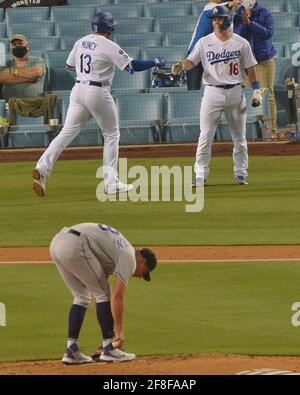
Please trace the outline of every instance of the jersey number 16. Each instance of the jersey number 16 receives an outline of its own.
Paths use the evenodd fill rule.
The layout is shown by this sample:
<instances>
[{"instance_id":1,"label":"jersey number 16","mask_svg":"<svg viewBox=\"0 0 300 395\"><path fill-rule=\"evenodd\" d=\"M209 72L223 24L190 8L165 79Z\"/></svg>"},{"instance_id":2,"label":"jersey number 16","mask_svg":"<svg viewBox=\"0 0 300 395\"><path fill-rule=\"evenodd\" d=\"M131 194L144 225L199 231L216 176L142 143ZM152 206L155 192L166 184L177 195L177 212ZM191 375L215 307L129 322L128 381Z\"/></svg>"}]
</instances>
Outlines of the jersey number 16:
<instances>
[{"instance_id":1,"label":"jersey number 16","mask_svg":"<svg viewBox=\"0 0 300 395\"><path fill-rule=\"evenodd\" d=\"M230 75L238 75L239 73L239 67L238 63L231 63L230 66Z\"/></svg>"},{"instance_id":2,"label":"jersey number 16","mask_svg":"<svg viewBox=\"0 0 300 395\"><path fill-rule=\"evenodd\" d=\"M91 63L92 59L91 55L87 54L81 54L80 59L80 69L81 73L85 72L83 73L89 74L91 71Z\"/></svg>"}]
</instances>

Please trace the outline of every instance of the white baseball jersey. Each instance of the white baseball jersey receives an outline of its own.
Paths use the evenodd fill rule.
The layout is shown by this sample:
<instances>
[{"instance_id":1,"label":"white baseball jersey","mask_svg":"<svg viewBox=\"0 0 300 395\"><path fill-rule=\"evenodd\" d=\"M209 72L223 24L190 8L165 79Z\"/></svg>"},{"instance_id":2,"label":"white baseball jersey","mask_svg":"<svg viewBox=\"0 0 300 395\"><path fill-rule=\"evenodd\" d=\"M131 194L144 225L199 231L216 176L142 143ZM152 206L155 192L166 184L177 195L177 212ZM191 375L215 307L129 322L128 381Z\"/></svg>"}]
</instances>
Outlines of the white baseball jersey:
<instances>
[{"instance_id":1,"label":"white baseball jersey","mask_svg":"<svg viewBox=\"0 0 300 395\"><path fill-rule=\"evenodd\" d=\"M250 45L247 40L234 33L231 38L224 42L220 40L216 37L215 33L211 33L198 41L190 55L186 58L196 65L197 65L201 62L204 70L203 77L203 81L205 85L225 85L242 83L245 79L246 76L245 69L255 66L257 63L251 49Z\"/></svg>"},{"instance_id":2,"label":"white baseball jersey","mask_svg":"<svg viewBox=\"0 0 300 395\"><path fill-rule=\"evenodd\" d=\"M100 35L90 34L76 41L72 50L66 62L68 66L75 67L77 79L81 81L94 81L101 82L105 86L111 87L112 82L115 70L115 64L120 70L124 70L132 60L132 59L118 44Z\"/></svg>"}]
</instances>

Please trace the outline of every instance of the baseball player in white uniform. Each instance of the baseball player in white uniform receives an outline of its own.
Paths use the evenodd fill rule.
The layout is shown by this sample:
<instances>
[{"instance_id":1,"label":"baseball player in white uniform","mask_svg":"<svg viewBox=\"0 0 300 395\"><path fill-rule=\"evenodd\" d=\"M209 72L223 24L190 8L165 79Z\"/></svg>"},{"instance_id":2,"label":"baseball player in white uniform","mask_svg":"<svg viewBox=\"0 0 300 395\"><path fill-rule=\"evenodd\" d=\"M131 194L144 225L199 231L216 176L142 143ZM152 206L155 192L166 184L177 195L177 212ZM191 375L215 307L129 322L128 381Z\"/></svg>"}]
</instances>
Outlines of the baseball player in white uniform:
<instances>
[{"instance_id":1,"label":"baseball player in white uniform","mask_svg":"<svg viewBox=\"0 0 300 395\"><path fill-rule=\"evenodd\" d=\"M158 57L153 60L134 60L117 44L108 39L114 30L116 24L111 13L105 12L97 12L92 21L92 27L93 33L82 38L77 41L68 57L66 67L71 70L76 72L76 83L71 93L69 106L64 126L61 132L52 142L39 160L32 174L34 180L33 187L36 194L42 198L45 194L45 184L52 171L54 163L63 151L79 133L81 129L91 117L95 118L101 130L104 141L103 159L105 192L109 194L114 194L120 192L126 192L132 189L132 185L123 184L118 178L117 169L119 145L119 120L116 106L110 91L116 66L121 70L127 69L131 74L136 71L142 71L155 66L164 66L166 62L165 57Z\"/></svg>"},{"instance_id":2,"label":"baseball player in white uniform","mask_svg":"<svg viewBox=\"0 0 300 395\"><path fill-rule=\"evenodd\" d=\"M63 363L69 365L88 363L92 362L92 358L83 354L79 350L77 343L87 308L93 295L96 301L96 313L103 337L103 346L97 349L93 355L93 359L97 362L116 362L129 361L135 359L136 355L121 350L125 340L123 328L124 299L126 288L131 277L143 278L150 282L150 272L156 267L157 261L154 253L148 249L134 249L127 239L117 230L109 226L93 223L84 223L64 228L53 238L50 247L50 254L57 268L65 283L75 297L69 315L67 348L62 359ZM112 293L108 279L112 273L117 277Z\"/></svg>"},{"instance_id":3,"label":"baseball player in white uniform","mask_svg":"<svg viewBox=\"0 0 300 395\"><path fill-rule=\"evenodd\" d=\"M252 106L261 105L262 99L259 89L259 84L255 66L257 64L248 41L232 32L231 25L233 16L227 8L219 5L212 10L211 18L214 26L214 32L200 39L187 59L173 65L172 72L175 74L183 70L190 70L201 62L204 70L203 81L206 86L200 109L200 135L197 150L194 170L196 175L193 186L203 186L208 178L212 144L218 123L223 112L224 112L229 125L234 146L233 152L234 172L235 181L240 185L247 184L248 170L248 154L246 136L246 103L241 84L245 79L245 71L254 89L253 93Z\"/></svg>"}]
</instances>

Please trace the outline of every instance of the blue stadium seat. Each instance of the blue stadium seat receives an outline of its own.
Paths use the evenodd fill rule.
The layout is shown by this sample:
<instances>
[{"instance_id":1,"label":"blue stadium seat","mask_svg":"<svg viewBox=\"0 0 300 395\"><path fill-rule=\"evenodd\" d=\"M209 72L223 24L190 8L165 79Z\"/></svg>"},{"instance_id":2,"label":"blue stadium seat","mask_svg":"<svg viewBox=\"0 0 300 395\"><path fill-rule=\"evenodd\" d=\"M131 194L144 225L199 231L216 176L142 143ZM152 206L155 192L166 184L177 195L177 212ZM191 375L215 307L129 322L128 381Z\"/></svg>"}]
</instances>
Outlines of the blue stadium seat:
<instances>
[{"instance_id":1,"label":"blue stadium seat","mask_svg":"<svg viewBox=\"0 0 300 395\"><path fill-rule=\"evenodd\" d=\"M86 35L91 34L92 30L91 29L91 24L86 21L77 21L76 23L72 22L63 22L61 21L56 24L56 35L61 37L64 38L68 36L75 37L78 39Z\"/></svg>"},{"instance_id":2,"label":"blue stadium seat","mask_svg":"<svg viewBox=\"0 0 300 395\"><path fill-rule=\"evenodd\" d=\"M9 141L8 148L18 148L39 147L45 147L49 145L49 140L48 127L47 125L39 124L40 125L34 124L36 125L29 125L11 126L9 134Z\"/></svg>"},{"instance_id":3,"label":"blue stadium seat","mask_svg":"<svg viewBox=\"0 0 300 395\"><path fill-rule=\"evenodd\" d=\"M28 38L46 37L55 35L55 25L53 22L49 21L39 21L41 22L28 23L21 23L10 25L8 25L8 34L10 38L13 34L18 34L22 33Z\"/></svg>"},{"instance_id":4,"label":"blue stadium seat","mask_svg":"<svg viewBox=\"0 0 300 395\"><path fill-rule=\"evenodd\" d=\"M294 67L292 63L292 59L288 58L275 58L276 69L275 80L275 84L284 84L285 80L290 77L296 79L297 81L298 75L298 71L299 65L298 67Z\"/></svg>"},{"instance_id":5,"label":"blue stadium seat","mask_svg":"<svg viewBox=\"0 0 300 395\"><path fill-rule=\"evenodd\" d=\"M49 7L32 7L28 8L24 7L19 7L21 8L7 8L6 11L6 20L8 24L23 23L30 22L28 23L38 22L49 19Z\"/></svg>"},{"instance_id":6,"label":"blue stadium seat","mask_svg":"<svg viewBox=\"0 0 300 395\"><path fill-rule=\"evenodd\" d=\"M60 48L60 38L58 37L44 37L42 38L32 38L28 40L29 42L29 46L31 51L41 51L56 50Z\"/></svg>"},{"instance_id":7,"label":"blue stadium seat","mask_svg":"<svg viewBox=\"0 0 300 395\"><path fill-rule=\"evenodd\" d=\"M253 94L253 89L244 89L244 92L247 104L246 134L248 140L256 140L258 137L258 125L257 121L256 116L261 115L269 115L269 93L266 91L263 96L263 102L261 106L255 108L251 106L251 102ZM218 126L216 134L218 140L226 141L227 140L231 140L231 135L228 123L224 114L222 114L221 120Z\"/></svg>"},{"instance_id":8,"label":"blue stadium seat","mask_svg":"<svg viewBox=\"0 0 300 395\"><path fill-rule=\"evenodd\" d=\"M291 12L299 12L300 14L300 4L299 0L288 0L287 3L287 10Z\"/></svg>"},{"instance_id":9,"label":"blue stadium seat","mask_svg":"<svg viewBox=\"0 0 300 395\"><path fill-rule=\"evenodd\" d=\"M103 139L99 127L96 122L93 120L87 123L76 138L74 139L70 145L71 147L80 146L98 146L103 145Z\"/></svg>"},{"instance_id":10,"label":"blue stadium seat","mask_svg":"<svg viewBox=\"0 0 300 395\"><path fill-rule=\"evenodd\" d=\"M0 38L0 44L1 42L4 46L5 50L5 52L9 52L10 48L10 42L8 38ZM1 53L3 52L1 47Z\"/></svg>"},{"instance_id":11,"label":"blue stadium seat","mask_svg":"<svg viewBox=\"0 0 300 395\"><path fill-rule=\"evenodd\" d=\"M69 54L69 51L67 50L55 50L53 51L47 51L45 58L48 67L65 67L67 58Z\"/></svg>"},{"instance_id":12,"label":"blue stadium seat","mask_svg":"<svg viewBox=\"0 0 300 395\"><path fill-rule=\"evenodd\" d=\"M163 33L173 33L178 32L176 33L187 32L193 32L193 31L198 20L198 18L194 16L186 16L188 17L166 18L157 18L155 22L155 31Z\"/></svg>"},{"instance_id":13,"label":"blue stadium seat","mask_svg":"<svg viewBox=\"0 0 300 395\"><path fill-rule=\"evenodd\" d=\"M91 5L85 4L87 5L77 6L66 6L68 7L57 6L51 7L51 19L55 22L62 21L69 22L79 20L84 20L88 24L92 17L95 13L96 8L95 5Z\"/></svg>"},{"instance_id":14,"label":"blue stadium seat","mask_svg":"<svg viewBox=\"0 0 300 395\"><path fill-rule=\"evenodd\" d=\"M1 98L0 103L0 116L3 117L5 116L5 100L2 100Z\"/></svg>"},{"instance_id":15,"label":"blue stadium seat","mask_svg":"<svg viewBox=\"0 0 300 395\"><path fill-rule=\"evenodd\" d=\"M114 2L114 0L68 0L69 5L82 5L84 1L85 4L101 6L99 5L106 5L113 4Z\"/></svg>"},{"instance_id":16,"label":"blue stadium seat","mask_svg":"<svg viewBox=\"0 0 300 395\"><path fill-rule=\"evenodd\" d=\"M297 42L286 44L286 56L291 58L292 56L296 57L297 62L300 58L300 41L299 41Z\"/></svg>"},{"instance_id":17,"label":"blue stadium seat","mask_svg":"<svg viewBox=\"0 0 300 395\"><path fill-rule=\"evenodd\" d=\"M260 0L260 4L271 11L272 13L277 12L281 12L288 11L287 3L286 0L275 1L273 0Z\"/></svg>"},{"instance_id":18,"label":"blue stadium seat","mask_svg":"<svg viewBox=\"0 0 300 395\"><path fill-rule=\"evenodd\" d=\"M131 17L130 19L118 20L118 23L114 31L118 34L125 34L142 33L153 32L154 28L154 18L138 17L133 19Z\"/></svg>"},{"instance_id":19,"label":"blue stadium seat","mask_svg":"<svg viewBox=\"0 0 300 395\"><path fill-rule=\"evenodd\" d=\"M287 43L291 43L295 42L300 41L300 32L299 28L295 27L294 28L284 29L275 29L272 38L273 41L279 41Z\"/></svg>"},{"instance_id":20,"label":"blue stadium seat","mask_svg":"<svg viewBox=\"0 0 300 395\"><path fill-rule=\"evenodd\" d=\"M281 42L272 42L275 49L276 49L277 53L276 57L286 57L287 55L287 51L285 43Z\"/></svg>"},{"instance_id":21,"label":"blue stadium seat","mask_svg":"<svg viewBox=\"0 0 300 395\"><path fill-rule=\"evenodd\" d=\"M166 95L168 99L167 104L167 141L174 142L186 142L197 141L199 137L199 111L201 102L203 95L203 87L200 91L178 92L176 91L170 92Z\"/></svg>"},{"instance_id":22,"label":"blue stadium seat","mask_svg":"<svg viewBox=\"0 0 300 395\"><path fill-rule=\"evenodd\" d=\"M57 89L59 90L55 90L55 94L59 96L61 101L62 119L62 125L64 125L67 111L69 104L70 97L71 91L69 90L64 90L64 91Z\"/></svg>"},{"instance_id":23,"label":"blue stadium seat","mask_svg":"<svg viewBox=\"0 0 300 395\"><path fill-rule=\"evenodd\" d=\"M191 15L192 13L192 3L190 2L177 2L175 7L170 7L170 4L166 3L158 3L146 4L145 7L145 16L157 18L168 17L174 17Z\"/></svg>"},{"instance_id":24,"label":"blue stadium seat","mask_svg":"<svg viewBox=\"0 0 300 395\"><path fill-rule=\"evenodd\" d=\"M78 39L80 37L65 36L67 37L62 37L61 40L60 44L60 48L64 50L69 50L69 51L73 48L74 44Z\"/></svg>"},{"instance_id":25,"label":"blue stadium seat","mask_svg":"<svg viewBox=\"0 0 300 395\"><path fill-rule=\"evenodd\" d=\"M158 46L162 45L162 34L160 33L141 33L137 35L135 34L122 35L116 34L114 40L116 42L122 47L138 46L142 48L143 47L147 47Z\"/></svg>"},{"instance_id":26,"label":"blue stadium seat","mask_svg":"<svg viewBox=\"0 0 300 395\"><path fill-rule=\"evenodd\" d=\"M4 18L4 10L2 7L0 10L0 22L2 22Z\"/></svg>"},{"instance_id":27,"label":"blue stadium seat","mask_svg":"<svg viewBox=\"0 0 300 395\"><path fill-rule=\"evenodd\" d=\"M192 14L195 16L199 17L203 10L205 5L207 4L207 1L200 0L202 1L194 1L192 5Z\"/></svg>"},{"instance_id":28,"label":"blue stadium seat","mask_svg":"<svg viewBox=\"0 0 300 395\"><path fill-rule=\"evenodd\" d=\"M48 71L48 88L46 88L50 91L55 91L58 89L63 90L61 89L68 90L69 90L73 88L75 82L76 74L70 71L69 71L64 67L51 67Z\"/></svg>"},{"instance_id":29,"label":"blue stadium seat","mask_svg":"<svg viewBox=\"0 0 300 395\"><path fill-rule=\"evenodd\" d=\"M131 3L159 3L164 0L142 0L144 1L140 0L114 0L114 3L117 4Z\"/></svg>"},{"instance_id":30,"label":"blue stadium seat","mask_svg":"<svg viewBox=\"0 0 300 395\"><path fill-rule=\"evenodd\" d=\"M181 33L174 33L166 34L165 43L165 45L169 46L176 45L185 45L187 50L192 37L192 36L191 32L185 32Z\"/></svg>"},{"instance_id":31,"label":"blue stadium seat","mask_svg":"<svg viewBox=\"0 0 300 395\"><path fill-rule=\"evenodd\" d=\"M137 72L131 75L126 71L121 71L117 69L113 81L112 88L114 96L119 94L128 92L128 90L143 91L147 90L149 87L149 70L142 72Z\"/></svg>"},{"instance_id":32,"label":"blue stadium seat","mask_svg":"<svg viewBox=\"0 0 300 395\"><path fill-rule=\"evenodd\" d=\"M97 7L96 11L106 11L111 12L115 20L117 21L121 19L133 18L140 17L144 16L144 5L142 4L133 4L127 3L129 4L117 4Z\"/></svg>"},{"instance_id":33,"label":"blue stadium seat","mask_svg":"<svg viewBox=\"0 0 300 395\"><path fill-rule=\"evenodd\" d=\"M275 24L275 29L279 28L282 29L286 29L296 27L298 26L298 13L296 12L288 12L284 13L273 13L274 20Z\"/></svg>"},{"instance_id":34,"label":"blue stadium seat","mask_svg":"<svg viewBox=\"0 0 300 395\"><path fill-rule=\"evenodd\" d=\"M2 38L6 38L7 36L7 26L6 22L0 22L0 37Z\"/></svg>"},{"instance_id":35,"label":"blue stadium seat","mask_svg":"<svg viewBox=\"0 0 300 395\"><path fill-rule=\"evenodd\" d=\"M140 59L141 57L141 49L138 47L123 47L123 48L132 59Z\"/></svg>"},{"instance_id":36,"label":"blue stadium seat","mask_svg":"<svg viewBox=\"0 0 300 395\"><path fill-rule=\"evenodd\" d=\"M120 139L120 144L145 144L153 142L153 134L154 123L164 119L164 95L159 93L155 93L151 94L145 94L121 95L116 98L116 102L118 109L120 120L120 129L121 134Z\"/></svg>"},{"instance_id":37,"label":"blue stadium seat","mask_svg":"<svg viewBox=\"0 0 300 395\"><path fill-rule=\"evenodd\" d=\"M145 48L142 52L142 58L145 59L153 59L157 56L161 56L163 55L167 58L167 64L177 62L185 58L186 54L186 46L181 46L177 45L179 46L159 47Z\"/></svg>"}]
</instances>

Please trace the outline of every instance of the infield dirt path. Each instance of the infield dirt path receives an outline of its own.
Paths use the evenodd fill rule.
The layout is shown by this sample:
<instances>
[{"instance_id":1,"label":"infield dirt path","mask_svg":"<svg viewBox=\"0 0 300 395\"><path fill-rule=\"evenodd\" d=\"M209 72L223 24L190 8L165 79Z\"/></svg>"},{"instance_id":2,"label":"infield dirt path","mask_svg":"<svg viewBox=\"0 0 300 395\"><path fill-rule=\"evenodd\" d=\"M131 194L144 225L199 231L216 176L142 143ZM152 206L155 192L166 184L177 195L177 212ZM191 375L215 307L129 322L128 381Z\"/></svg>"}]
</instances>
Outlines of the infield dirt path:
<instances>
[{"instance_id":1,"label":"infield dirt path","mask_svg":"<svg viewBox=\"0 0 300 395\"><path fill-rule=\"evenodd\" d=\"M157 255L159 261L183 262L196 261L242 261L287 260L300 260L300 245L294 246L150 246ZM20 247L18 248L0 248L0 263L44 263L49 263L51 260L48 247Z\"/></svg>"}]
</instances>

